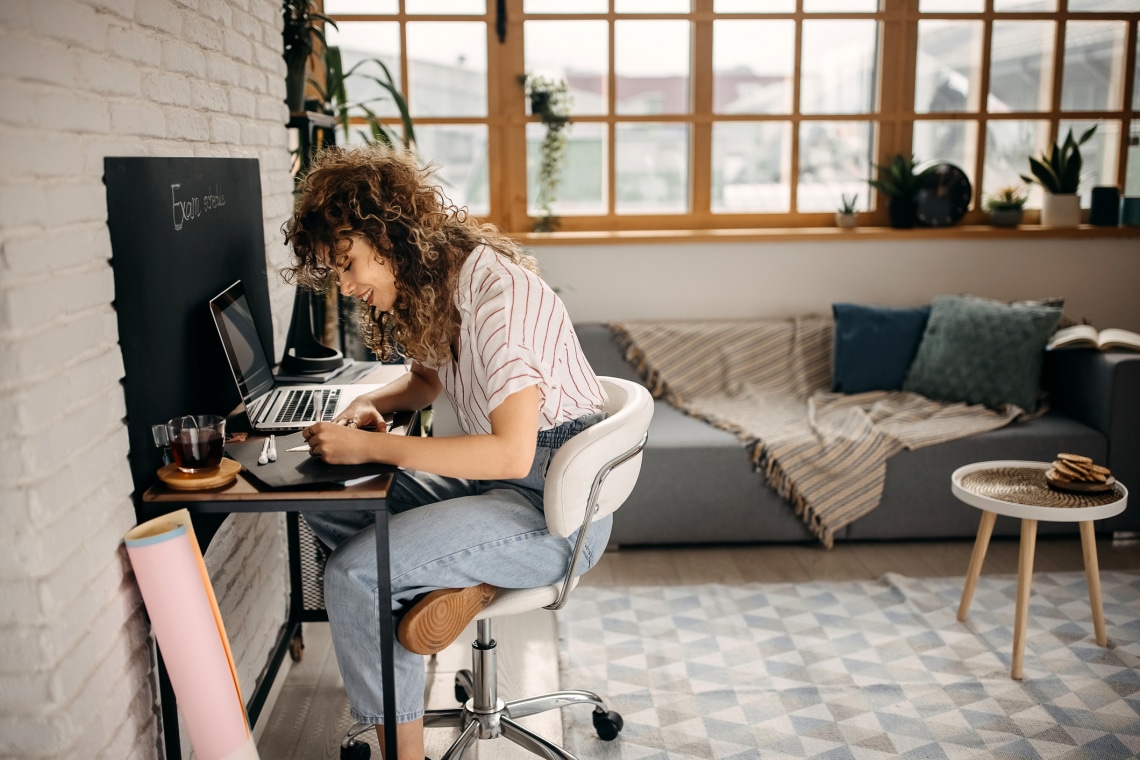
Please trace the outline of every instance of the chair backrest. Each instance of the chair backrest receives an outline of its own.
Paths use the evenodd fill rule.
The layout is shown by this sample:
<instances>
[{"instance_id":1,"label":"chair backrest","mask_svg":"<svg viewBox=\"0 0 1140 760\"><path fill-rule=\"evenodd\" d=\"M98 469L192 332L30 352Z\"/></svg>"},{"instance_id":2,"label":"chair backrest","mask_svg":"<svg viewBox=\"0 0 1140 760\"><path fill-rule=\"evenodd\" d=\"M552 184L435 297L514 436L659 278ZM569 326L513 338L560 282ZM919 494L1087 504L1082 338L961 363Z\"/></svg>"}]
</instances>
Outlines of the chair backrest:
<instances>
[{"instance_id":1,"label":"chair backrest","mask_svg":"<svg viewBox=\"0 0 1140 760\"><path fill-rule=\"evenodd\" d=\"M557 450L548 469L544 494L544 510L550 532L567 537L583 525L592 492L596 491L596 509L591 519L597 520L615 511L627 498L636 484L641 464L641 450L654 410L653 399L644 386L628 380L610 377L599 377L608 399L603 409L609 414L606 418L574 436Z\"/></svg>"}]
</instances>

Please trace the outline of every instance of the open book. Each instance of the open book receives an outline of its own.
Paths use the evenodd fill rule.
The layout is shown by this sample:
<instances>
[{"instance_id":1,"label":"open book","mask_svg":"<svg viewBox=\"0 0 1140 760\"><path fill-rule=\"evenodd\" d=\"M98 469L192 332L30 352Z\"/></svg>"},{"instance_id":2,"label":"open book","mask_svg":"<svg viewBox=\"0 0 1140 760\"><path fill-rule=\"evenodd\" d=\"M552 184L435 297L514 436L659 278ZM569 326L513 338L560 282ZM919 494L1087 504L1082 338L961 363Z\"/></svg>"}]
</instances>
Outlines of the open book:
<instances>
[{"instance_id":1,"label":"open book","mask_svg":"<svg viewBox=\"0 0 1140 760\"><path fill-rule=\"evenodd\" d=\"M1106 328L1099 331L1091 325L1074 325L1056 331L1045 346L1047 350L1074 348L1095 348L1102 350L1122 349L1140 351L1140 334L1120 328Z\"/></svg>"}]
</instances>

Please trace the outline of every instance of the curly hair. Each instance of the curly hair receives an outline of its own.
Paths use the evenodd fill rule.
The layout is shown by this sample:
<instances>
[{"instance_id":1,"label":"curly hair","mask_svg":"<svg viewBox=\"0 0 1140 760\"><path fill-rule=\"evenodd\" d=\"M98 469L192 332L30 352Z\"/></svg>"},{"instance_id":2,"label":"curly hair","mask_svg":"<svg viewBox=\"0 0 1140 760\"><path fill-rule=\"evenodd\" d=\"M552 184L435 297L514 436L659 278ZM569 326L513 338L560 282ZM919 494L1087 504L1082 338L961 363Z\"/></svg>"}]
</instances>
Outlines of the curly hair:
<instances>
[{"instance_id":1,"label":"curly hair","mask_svg":"<svg viewBox=\"0 0 1140 760\"><path fill-rule=\"evenodd\" d=\"M386 361L396 350L427 366L439 367L451 358L450 344L459 319L453 299L460 269L470 253L482 242L517 264L537 273L536 260L494 225L479 222L449 200L432 180L436 165L419 166L411 154L381 146L364 146L347 148L328 148L318 153L298 188L293 217L283 226L287 245L291 245L295 259L281 272L286 281L321 292L336 284L337 275L332 266L343 262L352 237L361 235L392 266L397 299L387 313L361 303L359 326L364 343Z\"/></svg>"}]
</instances>

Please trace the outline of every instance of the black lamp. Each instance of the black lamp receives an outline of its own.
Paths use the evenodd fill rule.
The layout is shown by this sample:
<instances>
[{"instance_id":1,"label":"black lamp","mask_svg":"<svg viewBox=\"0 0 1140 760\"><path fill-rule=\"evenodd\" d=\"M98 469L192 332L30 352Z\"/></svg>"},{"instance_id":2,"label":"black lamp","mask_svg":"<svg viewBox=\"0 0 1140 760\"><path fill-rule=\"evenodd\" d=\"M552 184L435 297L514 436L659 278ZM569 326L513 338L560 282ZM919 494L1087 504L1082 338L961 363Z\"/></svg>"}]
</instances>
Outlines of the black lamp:
<instances>
[{"instance_id":1,"label":"black lamp","mask_svg":"<svg viewBox=\"0 0 1140 760\"><path fill-rule=\"evenodd\" d=\"M280 366L283 372L295 374L317 374L337 369L345 363L342 351L324 345L318 340L314 322L315 301L313 292L304 288L296 288L294 305L284 354Z\"/></svg>"}]
</instances>

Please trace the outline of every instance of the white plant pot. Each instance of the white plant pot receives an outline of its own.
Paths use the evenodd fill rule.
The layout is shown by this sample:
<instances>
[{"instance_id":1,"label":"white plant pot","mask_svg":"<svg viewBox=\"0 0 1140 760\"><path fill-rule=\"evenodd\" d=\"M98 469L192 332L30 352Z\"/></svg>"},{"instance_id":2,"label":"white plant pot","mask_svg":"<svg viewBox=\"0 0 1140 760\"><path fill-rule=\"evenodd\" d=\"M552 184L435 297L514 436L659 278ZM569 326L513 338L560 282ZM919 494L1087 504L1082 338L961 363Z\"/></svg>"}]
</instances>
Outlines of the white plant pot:
<instances>
[{"instance_id":1,"label":"white plant pot","mask_svg":"<svg viewBox=\"0 0 1140 760\"><path fill-rule=\"evenodd\" d=\"M1059 194L1045 193L1041 217L1041 225L1052 227L1077 227L1080 223L1080 200L1078 194Z\"/></svg>"},{"instance_id":2,"label":"white plant pot","mask_svg":"<svg viewBox=\"0 0 1140 760\"><path fill-rule=\"evenodd\" d=\"M836 225L841 228L853 228L857 226L857 214L846 214L838 211L835 216Z\"/></svg>"}]
</instances>

